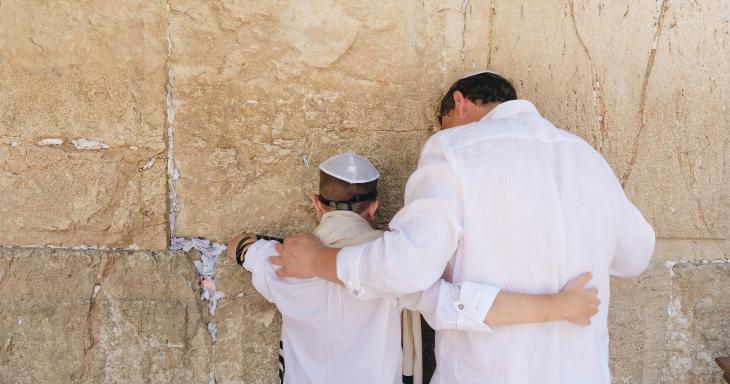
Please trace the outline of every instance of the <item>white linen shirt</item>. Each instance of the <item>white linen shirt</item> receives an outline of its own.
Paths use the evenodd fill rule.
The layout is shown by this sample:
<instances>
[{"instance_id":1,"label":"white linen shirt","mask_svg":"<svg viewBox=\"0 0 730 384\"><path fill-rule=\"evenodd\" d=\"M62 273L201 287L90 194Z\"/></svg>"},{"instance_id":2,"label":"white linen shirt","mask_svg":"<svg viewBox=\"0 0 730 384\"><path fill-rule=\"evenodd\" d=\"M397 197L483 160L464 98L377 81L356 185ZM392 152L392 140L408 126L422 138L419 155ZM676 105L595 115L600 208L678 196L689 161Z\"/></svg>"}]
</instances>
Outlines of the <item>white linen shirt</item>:
<instances>
[{"instance_id":1,"label":"white linen shirt","mask_svg":"<svg viewBox=\"0 0 730 384\"><path fill-rule=\"evenodd\" d=\"M277 306L282 315L282 336L284 367L284 383L311 383L316 384L341 383L386 384L401 383L402 358L400 313L402 307L421 311L428 322L436 329L469 329L481 332L490 331L483 321L498 292L498 288L474 283L454 284L440 281L424 292L410 295L396 300L371 297L367 300L350 295L344 287L318 278L306 279L280 278L276 276L274 267L268 261L268 257L277 254L274 241L258 240L247 250L243 266L252 273L252 282L257 291ZM349 211L333 211L325 214L315 233L326 245L338 247L363 243L382 236L382 232L372 229L367 221L357 214Z\"/></svg>"},{"instance_id":2,"label":"white linen shirt","mask_svg":"<svg viewBox=\"0 0 730 384\"><path fill-rule=\"evenodd\" d=\"M609 383L607 314L609 305L609 275L636 276L646 268L654 247L654 232L626 196L608 164L590 145L576 136L557 128L541 117L530 101L516 100L499 104L480 121L436 133L424 146L418 167L407 183L404 208L390 222L390 232L373 242L340 250L337 259L337 275L349 290L382 297L394 297L425 289L441 277L455 283L470 281L498 286L507 291L527 293L555 293L572 278L585 271L593 272L592 285L599 289L600 311L588 327L577 326L564 321L503 327L484 333L446 330L436 332L437 368L431 383L555 383L570 384Z\"/></svg>"}]
</instances>

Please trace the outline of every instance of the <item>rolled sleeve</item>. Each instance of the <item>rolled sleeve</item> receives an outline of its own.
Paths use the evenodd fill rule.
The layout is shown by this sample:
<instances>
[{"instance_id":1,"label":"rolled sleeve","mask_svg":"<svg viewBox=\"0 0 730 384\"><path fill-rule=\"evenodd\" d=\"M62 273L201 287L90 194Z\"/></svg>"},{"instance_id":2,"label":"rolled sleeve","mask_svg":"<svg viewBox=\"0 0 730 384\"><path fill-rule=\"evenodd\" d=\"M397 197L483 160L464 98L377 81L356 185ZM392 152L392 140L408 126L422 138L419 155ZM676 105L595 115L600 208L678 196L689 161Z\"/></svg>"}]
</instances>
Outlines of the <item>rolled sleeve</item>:
<instances>
[{"instance_id":1,"label":"rolled sleeve","mask_svg":"<svg viewBox=\"0 0 730 384\"><path fill-rule=\"evenodd\" d=\"M360 279L360 261L362 257L363 246L344 247L338 254L337 259L337 277L344 285L350 294L362 300L368 300L378 298L373 293L362 287Z\"/></svg>"},{"instance_id":2,"label":"rolled sleeve","mask_svg":"<svg viewBox=\"0 0 730 384\"><path fill-rule=\"evenodd\" d=\"M461 283L459 299L452 303L456 312L456 329L459 330L483 332L491 332L491 329L484 321L500 290L499 288L492 286L469 282Z\"/></svg>"},{"instance_id":3,"label":"rolled sleeve","mask_svg":"<svg viewBox=\"0 0 730 384\"><path fill-rule=\"evenodd\" d=\"M424 318L434 330L455 330L488 333L492 329L484 323L487 314L491 308L497 295L501 288L483 284L468 282L460 284L455 284L442 279L425 291L400 297L398 301L399 305L404 308L421 312Z\"/></svg>"},{"instance_id":4,"label":"rolled sleeve","mask_svg":"<svg viewBox=\"0 0 730 384\"><path fill-rule=\"evenodd\" d=\"M252 244L246 253L243 266L245 269L252 273L252 283L255 289L270 302L275 303L274 293L271 284L271 280L276 279L275 270L274 266L268 262L268 257L278 255L275 248L276 241L259 240Z\"/></svg>"}]
</instances>

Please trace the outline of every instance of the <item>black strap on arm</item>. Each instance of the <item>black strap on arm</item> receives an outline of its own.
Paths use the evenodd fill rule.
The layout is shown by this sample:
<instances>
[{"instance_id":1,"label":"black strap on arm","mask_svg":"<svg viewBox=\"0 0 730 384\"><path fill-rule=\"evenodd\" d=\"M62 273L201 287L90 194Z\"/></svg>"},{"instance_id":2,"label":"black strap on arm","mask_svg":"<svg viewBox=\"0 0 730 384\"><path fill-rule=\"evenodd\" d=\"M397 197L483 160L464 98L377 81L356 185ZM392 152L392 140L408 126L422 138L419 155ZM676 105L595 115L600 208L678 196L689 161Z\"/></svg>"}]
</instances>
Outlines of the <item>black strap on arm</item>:
<instances>
[{"instance_id":1,"label":"black strap on arm","mask_svg":"<svg viewBox=\"0 0 730 384\"><path fill-rule=\"evenodd\" d=\"M283 244L283 238L275 237L274 236L257 234L257 240L265 240L276 241Z\"/></svg>"},{"instance_id":2,"label":"black strap on arm","mask_svg":"<svg viewBox=\"0 0 730 384\"><path fill-rule=\"evenodd\" d=\"M237 245L235 255L236 261L239 265L243 266L245 260L245 256L249 248L255 241L260 240L269 240L278 242L283 243L283 239L277 237L266 235L259 235L257 234L254 240L249 237L245 237L241 239Z\"/></svg>"}]
</instances>

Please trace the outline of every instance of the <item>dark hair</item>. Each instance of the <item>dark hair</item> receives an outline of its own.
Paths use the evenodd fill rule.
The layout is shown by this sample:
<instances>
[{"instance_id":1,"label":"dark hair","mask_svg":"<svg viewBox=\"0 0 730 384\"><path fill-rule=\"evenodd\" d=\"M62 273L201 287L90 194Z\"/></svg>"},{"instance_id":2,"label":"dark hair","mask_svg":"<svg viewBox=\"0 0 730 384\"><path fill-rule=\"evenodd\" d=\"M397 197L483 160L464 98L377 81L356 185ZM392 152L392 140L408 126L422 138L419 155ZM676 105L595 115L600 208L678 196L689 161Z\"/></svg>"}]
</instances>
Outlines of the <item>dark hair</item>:
<instances>
[{"instance_id":1,"label":"dark hair","mask_svg":"<svg viewBox=\"0 0 730 384\"><path fill-rule=\"evenodd\" d=\"M460 79L453 84L443 97L441 101L438 116L439 122L446 115L455 108L455 104L453 96L456 91L460 91L464 97L474 103L478 104L496 102L504 102L517 99L517 95L515 89L509 81L499 75L489 72L485 72Z\"/></svg>"},{"instance_id":2,"label":"dark hair","mask_svg":"<svg viewBox=\"0 0 730 384\"><path fill-rule=\"evenodd\" d=\"M327 200L336 201L347 201L358 195L364 195L373 192L377 192L377 179L373 181L365 183L350 183L334 177L320 170L319 175L319 194ZM365 211L374 199L365 201L352 203L351 206L352 211L359 214Z\"/></svg>"}]
</instances>

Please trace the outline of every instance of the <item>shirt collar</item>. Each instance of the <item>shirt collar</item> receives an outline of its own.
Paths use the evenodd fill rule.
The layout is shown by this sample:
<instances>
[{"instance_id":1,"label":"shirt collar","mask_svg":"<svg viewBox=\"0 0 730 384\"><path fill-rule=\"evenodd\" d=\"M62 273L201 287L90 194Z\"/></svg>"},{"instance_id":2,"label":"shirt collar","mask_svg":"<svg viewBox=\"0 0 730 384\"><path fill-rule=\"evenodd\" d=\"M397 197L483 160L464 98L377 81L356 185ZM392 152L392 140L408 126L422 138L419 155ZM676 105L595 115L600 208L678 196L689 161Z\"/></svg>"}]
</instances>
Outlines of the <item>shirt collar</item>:
<instances>
[{"instance_id":1,"label":"shirt collar","mask_svg":"<svg viewBox=\"0 0 730 384\"><path fill-rule=\"evenodd\" d=\"M373 230L368 221L355 212L340 210L326 212L322 217L319 226L315 229L314 234L321 239L325 245L329 245L340 242L346 239L352 239L362 234Z\"/></svg>"},{"instance_id":2,"label":"shirt collar","mask_svg":"<svg viewBox=\"0 0 730 384\"><path fill-rule=\"evenodd\" d=\"M484 116L480 121L485 121L491 119L496 119L519 113L527 113L540 115L535 106L530 101L524 100L513 100L501 103Z\"/></svg>"}]
</instances>

